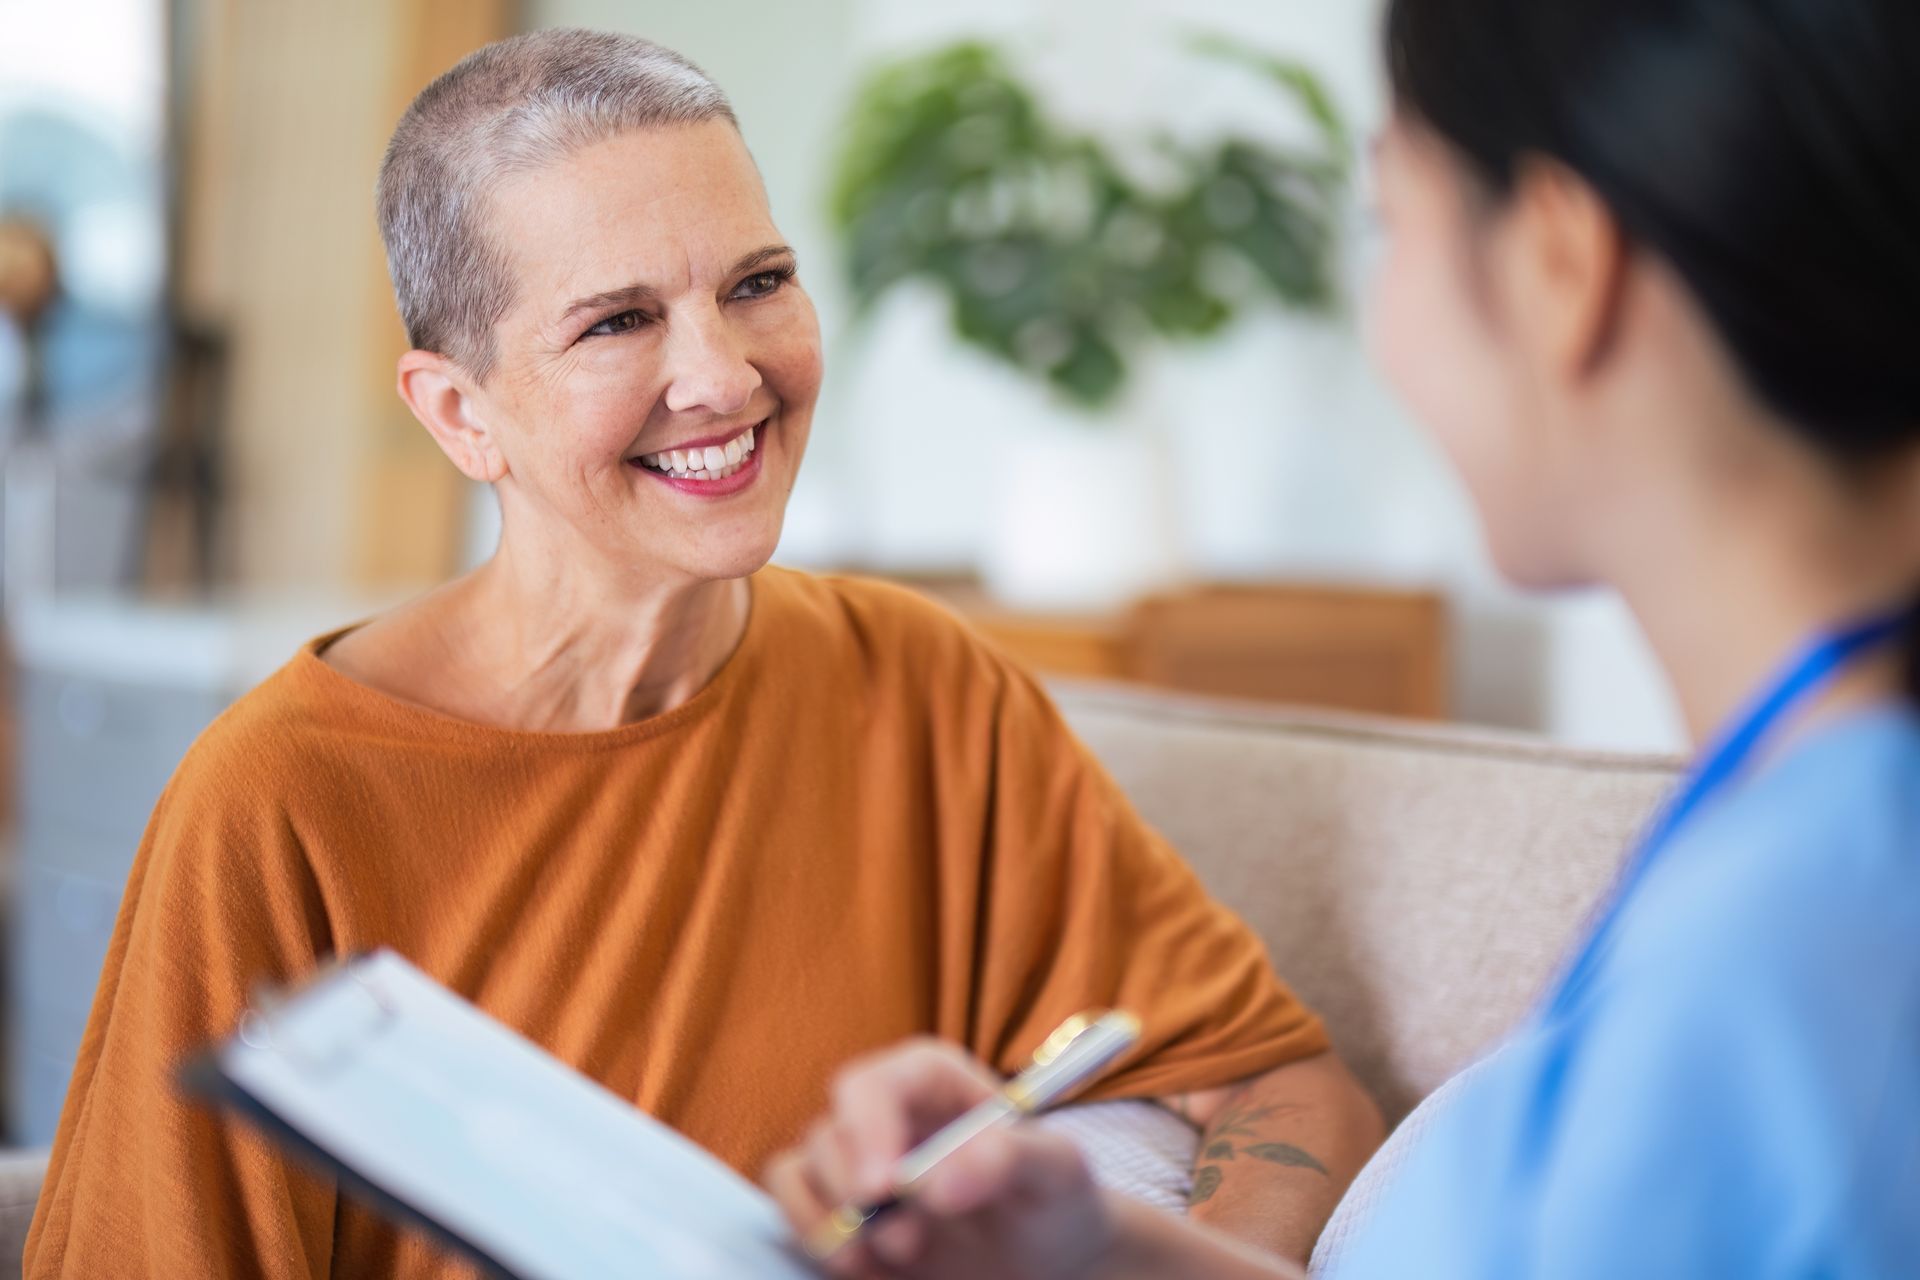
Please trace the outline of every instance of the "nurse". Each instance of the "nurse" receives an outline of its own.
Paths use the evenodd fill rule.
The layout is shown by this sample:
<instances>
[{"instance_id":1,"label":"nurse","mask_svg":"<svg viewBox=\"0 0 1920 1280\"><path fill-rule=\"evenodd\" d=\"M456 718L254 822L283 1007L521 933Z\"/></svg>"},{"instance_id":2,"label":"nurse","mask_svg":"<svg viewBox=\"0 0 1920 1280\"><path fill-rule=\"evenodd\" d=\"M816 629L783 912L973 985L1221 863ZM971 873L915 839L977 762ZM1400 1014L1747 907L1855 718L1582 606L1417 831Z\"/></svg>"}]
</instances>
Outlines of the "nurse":
<instances>
[{"instance_id":1,"label":"nurse","mask_svg":"<svg viewBox=\"0 0 1920 1280\"><path fill-rule=\"evenodd\" d=\"M1539 590L1605 584L1625 596L1660 657L1703 752L1689 782L1631 860L1615 898L1541 1005L1440 1116L1336 1270L1346 1277L1892 1276L1920 1271L1920 424L1920 5L1898 0L1391 0L1385 40L1396 109L1377 149L1381 203L1392 244L1376 283L1374 344L1388 375L1454 460L1476 500L1494 556L1512 580ZM1043 1134L1010 1129L966 1148L842 1270L900 1276L1259 1277L1291 1273L1197 1227L1097 1192L1072 1148ZM876 1195L907 1146L987 1093L992 1078L953 1051L918 1044L853 1067L820 1142L776 1164L768 1180L797 1226L810 1227L833 1202Z\"/></svg>"}]
</instances>

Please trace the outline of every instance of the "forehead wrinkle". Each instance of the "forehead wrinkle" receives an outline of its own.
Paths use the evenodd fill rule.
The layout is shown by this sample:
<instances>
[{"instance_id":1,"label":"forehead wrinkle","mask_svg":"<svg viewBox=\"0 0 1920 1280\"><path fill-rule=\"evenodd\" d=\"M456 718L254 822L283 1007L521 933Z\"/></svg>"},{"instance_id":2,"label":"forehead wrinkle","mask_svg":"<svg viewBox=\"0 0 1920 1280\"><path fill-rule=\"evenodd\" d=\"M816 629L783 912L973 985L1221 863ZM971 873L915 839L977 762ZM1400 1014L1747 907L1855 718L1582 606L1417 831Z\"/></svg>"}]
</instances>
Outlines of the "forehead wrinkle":
<instances>
[{"instance_id":1,"label":"forehead wrinkle","mask_svg":"<svg viewBox=\"0 0 1920 1280\"><path fill-rule=\"evenodd\" d=\"M609 201L594 217L595 234L590 244L574 237L571 246L571 261L561 273L568 282L565 294L583 296L639 286L661 298L687 290L694 279L693 252L689 239L678 227L657 225L664 220L646 216L660 203L675 198L676 192L654 192L633 201ZM670 263L656 260L661 249L670 250L680 246L680 270L676 275ZM640 243L626 245L610 244L602 254L600 244L621 238L623 233ZM645 234L634 234L631 227L652 222Z\"/></svg>"}]
</instances>

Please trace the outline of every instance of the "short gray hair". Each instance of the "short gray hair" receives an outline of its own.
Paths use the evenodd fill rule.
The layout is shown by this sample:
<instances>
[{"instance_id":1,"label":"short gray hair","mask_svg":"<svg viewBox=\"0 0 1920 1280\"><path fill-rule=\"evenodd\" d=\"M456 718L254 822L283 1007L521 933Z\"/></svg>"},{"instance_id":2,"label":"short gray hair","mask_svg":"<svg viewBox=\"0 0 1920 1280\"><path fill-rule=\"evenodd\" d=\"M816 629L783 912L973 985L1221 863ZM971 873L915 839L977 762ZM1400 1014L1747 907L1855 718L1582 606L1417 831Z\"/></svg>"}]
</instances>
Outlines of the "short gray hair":
<instances>
[{"instance_id":1,"label":"short gray hair","mask_svg":"<svg viewBox=\"0 0 1920 1280\"><path fill-rule=\"evenodd\" d=\"M481 48L435 80L416 97L395 129L375 185L378 222L400 313L412 346L444 354L483 380L496 360L493 327L514 301L511 262L485 226L487 200L503 177L543 167L583 147L633 129L721 120L738 125L725 95L699 68L678 53L636 36L555 28L516 36Z\"/></svg>"}]
</instances>

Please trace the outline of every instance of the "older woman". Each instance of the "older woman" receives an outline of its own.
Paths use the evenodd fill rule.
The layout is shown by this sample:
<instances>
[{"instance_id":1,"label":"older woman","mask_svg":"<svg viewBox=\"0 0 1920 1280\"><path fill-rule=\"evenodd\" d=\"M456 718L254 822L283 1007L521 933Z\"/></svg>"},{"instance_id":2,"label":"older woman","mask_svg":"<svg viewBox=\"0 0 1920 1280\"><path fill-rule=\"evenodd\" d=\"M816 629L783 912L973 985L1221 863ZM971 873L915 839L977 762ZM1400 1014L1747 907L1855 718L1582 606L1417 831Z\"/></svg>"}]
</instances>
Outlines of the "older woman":
<instances>
[{"instance_id":1,"label":"older woman","mask_svg":"<svg viewBox=\"0 0 1920 1280\"><path fill-rule=\"evenodd\" d=\"M1299 1258L1377 1137L1376 1117L1242 924L1208 898L1070 735L1037 687L945 615L897 589L765 569L808 438L822 371L816 321L724 96L687 62L642 40L548 31L483 49L424 91L397 128L379 180L380 223L413 349L400 359L398 392L460 470L498 492L504 534L487 565L396 612L313 643L208 730L163 796L132 874L26 1256L31 1276L429 1276L454 1269L246 1135L179 1102L168 1081L179 1054L232 1028L252 981L297 978L323 955L389 945L546 1048L749 1172L802 1131L839 1063L907 1034L938 1035L1009 1069L1071 1011L1120 1004L1145 1016L1145 1042L1103 1092L1174 1105L1203 1127L1224 1113L1285 1159L1240 1161L1198 1213Z\"/></svg>"}]
</instances>

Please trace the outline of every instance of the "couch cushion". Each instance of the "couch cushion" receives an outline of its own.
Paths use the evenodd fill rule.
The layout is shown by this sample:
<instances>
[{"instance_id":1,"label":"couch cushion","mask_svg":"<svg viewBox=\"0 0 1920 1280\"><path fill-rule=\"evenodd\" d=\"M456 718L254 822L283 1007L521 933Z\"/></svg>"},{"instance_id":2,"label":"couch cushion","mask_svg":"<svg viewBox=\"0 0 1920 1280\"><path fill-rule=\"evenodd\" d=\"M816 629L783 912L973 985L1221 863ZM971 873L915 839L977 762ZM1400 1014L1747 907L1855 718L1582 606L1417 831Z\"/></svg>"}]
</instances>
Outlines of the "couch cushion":
<instances>
[{"instance_id":1,"label":"couch cushion","mask_svg":"<svg viewBox=\"0 0 1920 1280\"><path fill-rule=\"evenodd\" d=\"M50 1154L46 1149L0 1151L0 1280L10 1280L21 1275L24 1247Z\"/></svg>"},{"instance_id":2,"label":"couch cushion","mask_svg":"<svg viewBox=\"0 0 1920 1280\"><path fill-rule=\"evenodd\" d=\"M1676 779L1677 761L1562 749L1516 735L1411 726L1388 721L1291 713L1110 687L1067 685L1055 689L1064 713L1144 813L1190 860L1211 889L1264 936L1280 974L1323 1015L1341 1052L1395 1121L1512 1026L1546 984L1639 830Z\"/></svg>"}]
</instances>

